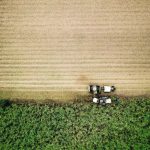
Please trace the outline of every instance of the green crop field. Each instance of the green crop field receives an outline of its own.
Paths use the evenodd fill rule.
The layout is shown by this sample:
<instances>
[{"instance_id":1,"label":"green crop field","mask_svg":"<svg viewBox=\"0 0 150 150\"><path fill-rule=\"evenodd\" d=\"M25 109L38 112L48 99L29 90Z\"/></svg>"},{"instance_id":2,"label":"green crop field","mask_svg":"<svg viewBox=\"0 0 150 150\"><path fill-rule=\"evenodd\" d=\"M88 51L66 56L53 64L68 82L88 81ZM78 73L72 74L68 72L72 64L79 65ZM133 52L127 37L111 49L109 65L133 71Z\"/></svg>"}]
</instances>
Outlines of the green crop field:
<instances>
[{"instance_id":1,"label":"green crop field","mask_svg":"<svg viewBox=\"0 0 150 150\"><path fill-rule=\"evenodd\" d=\"M95 149L96 150L106 149L114 150L112 149L121 150L146 150L150 149L150 112L149 108L150 104L150 98L133 98L131 99L120 99L119 103L115 105L104 106L100 106L87 102L81 101L72 103L64 104L53 104L53 103L41 105L42 104L12 104L6 107L2 106L0 108L0 150L10 150L12 149L17 150L43 149L41 150L59 150L63 149L76 150L91 150Z\"/></svg>"}]
</instances>

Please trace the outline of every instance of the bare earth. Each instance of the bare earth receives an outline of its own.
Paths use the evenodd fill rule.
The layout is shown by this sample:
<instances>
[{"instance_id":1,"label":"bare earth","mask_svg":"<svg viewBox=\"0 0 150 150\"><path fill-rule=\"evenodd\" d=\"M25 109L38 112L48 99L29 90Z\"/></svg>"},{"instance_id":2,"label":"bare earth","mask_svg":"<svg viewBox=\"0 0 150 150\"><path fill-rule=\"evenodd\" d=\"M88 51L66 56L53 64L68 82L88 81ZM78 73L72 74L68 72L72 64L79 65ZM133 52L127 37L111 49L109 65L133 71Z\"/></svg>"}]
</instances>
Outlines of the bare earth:
<instances>
[{"instance_id":1,"label":"bare earth","mask_svg":"<svg viewBox=\"0 0 150 150\"><path fill-rule=\"evenodd\" d=\"M70 100L81 95L86 95L87 91L87 85L91 83L96 83L102 85L112 85L116 86L117 90L114 94L131 96L146 95L150 95L150 9L150 1L146 0L59 0L1 0L0 3L0 98L44 99L53 99Z\"/></svg>"}]
</instances>

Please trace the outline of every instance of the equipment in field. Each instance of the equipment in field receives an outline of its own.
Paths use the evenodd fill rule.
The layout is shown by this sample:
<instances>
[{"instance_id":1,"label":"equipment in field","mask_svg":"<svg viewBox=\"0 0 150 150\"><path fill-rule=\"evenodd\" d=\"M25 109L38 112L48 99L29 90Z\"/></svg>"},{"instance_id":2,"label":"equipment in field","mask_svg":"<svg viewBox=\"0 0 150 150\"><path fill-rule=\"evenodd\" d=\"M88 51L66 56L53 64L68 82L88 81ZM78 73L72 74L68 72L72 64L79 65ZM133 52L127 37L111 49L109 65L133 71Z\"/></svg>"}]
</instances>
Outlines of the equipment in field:
<instances>
[{"instance_id":1,"label":"equipment in field","mask_svg":"<svg viewBox=\"0 0 150 150\"><path fill-rule=\"evenodd\" d=\"M107 104L111 104L112 102L111 98L107 96L100 96L101 92L107 93L114 92L116 88L113 86L102 86L102 87L98 85L89 85L88 90L92 95L93 93L93 100L92 98L93 103L95 103L103 105Z\"/></svg>"},{"instance_id":2,"label":"equipment in field","mask_svg":"<svg viewBox=\"0 0 150 150\"><path fill-rule=\"evenodd\" d=\"M107 104L111 104L112 101L111 98L102 96L98 98L94 97L93 98L93 103L102 104L103 105Z\"/></svg>"},{"instance_id":3,"label":"equipment in field","mask_svg":"<svg viewBox=\"0 0 150 150\"><path fill-rule=\"evenodd\" d=\"M101 98L100 96L97 102L98 103L103 105L107 104L111 104L112 101L111 98L105 96L101 96ZM93 102L95 103L94 100ZM93 99L94 99L94 98L93 97Z\"/></svg>"},{"instance_id":4,"label":"equipment in field","mask_svg":"<svg viewBox=\"0 0 150 150\"><path fill-rule=\"evenodd\" d=\"M101 90L100 86L98 85L89 85L88 89L91 94L99 94Z\"/></svg>"},{"instance_id":5,"label":"equipment in field","mask_svg":"<svg viewBox=\"0 0 150 150\"><path fill-rule=\"evenodd\" d=\"M101 87L98 85L89 85L88 89L91 94L100 94L102 92L107 93L114 92L115 91L115 87L113 86L105 86Z\"/></svg>"},{"instance_id":6,"label":"equipment in field","mask_svg":"<svg viewBox=\"0 0 150 150\"><path fill-rule=\"evenodd\" d=\"M115 87L113 86L103 86L102 89L103 92L106 93L114 92L115 91Z\"/></svg>"}]
</instances>

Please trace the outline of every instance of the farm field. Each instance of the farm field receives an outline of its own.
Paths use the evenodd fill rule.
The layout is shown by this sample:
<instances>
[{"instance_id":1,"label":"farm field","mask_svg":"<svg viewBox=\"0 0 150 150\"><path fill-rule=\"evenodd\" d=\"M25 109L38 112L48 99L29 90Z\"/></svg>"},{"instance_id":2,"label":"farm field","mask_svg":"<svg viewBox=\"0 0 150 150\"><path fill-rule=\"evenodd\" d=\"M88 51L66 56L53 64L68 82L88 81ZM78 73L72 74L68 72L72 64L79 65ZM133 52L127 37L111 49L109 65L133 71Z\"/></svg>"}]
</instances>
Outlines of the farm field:
<instances>
[{"instance_id":1,"label":"farm field","mask_svg":"<svg viewBox=\"0 0 150 150\"><path fill-rule=\"evenodd\" d=\"M115 105L103 106L99 106L82 100L78 100L78 102L74 102L66 104L58 104L54 103L46 104L11 104L11 106L5 107L0 106L0 150L21 149L43 149L52 150L71 149L69 150L78 149L86 150L99 149L110 149L125 150L129 149L140 150L146 150L150 149L149 141L150 135L150 112L149 108L150 102L150 98L135 98L127 99L123 98L125 99L120 99L119 103Z\"/></svg>"},{"instance_id":2,"label":"farm field","mask_svg":"<svg viewBox=\"0 0 150 150\"><path fill-rule=\"evenodd\" d=\"M81 95L87 95L87 86L90 84L97 84L102 86L107 85L114 85L117 89L115 94L123 96L141 96L146 95L150 96L150 28L150 0L91 0L61 0L61 2L57 0L1 0L0 3L0 99L34 99L38 100L49 99L65 101L70 101Z\"/></svg>"}]
</instances>

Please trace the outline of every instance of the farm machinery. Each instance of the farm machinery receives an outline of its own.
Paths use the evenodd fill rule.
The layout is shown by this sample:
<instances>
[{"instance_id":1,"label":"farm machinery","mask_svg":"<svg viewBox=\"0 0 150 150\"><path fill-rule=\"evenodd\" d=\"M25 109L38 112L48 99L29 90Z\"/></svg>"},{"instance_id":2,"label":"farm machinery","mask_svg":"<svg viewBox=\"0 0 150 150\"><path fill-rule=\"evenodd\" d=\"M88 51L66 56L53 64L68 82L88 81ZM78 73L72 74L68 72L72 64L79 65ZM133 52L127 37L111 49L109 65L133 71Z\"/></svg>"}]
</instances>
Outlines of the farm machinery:
<instances>
[{"instance_id":1,"label":"farm machinery","mask_svg":"<svg viewBox=\"0 0 150 150\"><path fill-rule=\"evenodd\" d=\"M108 96L101 96L102 91L104 93L109 93L114 92L116 88L113 86L102 86L102 87L98 85L90 85L88 86L88 90L93 96L92 100L93 102L94 103L95 103L103 105L107 104L111 104L112 102L111 98Z\"/></svg>"}]
</instances>

